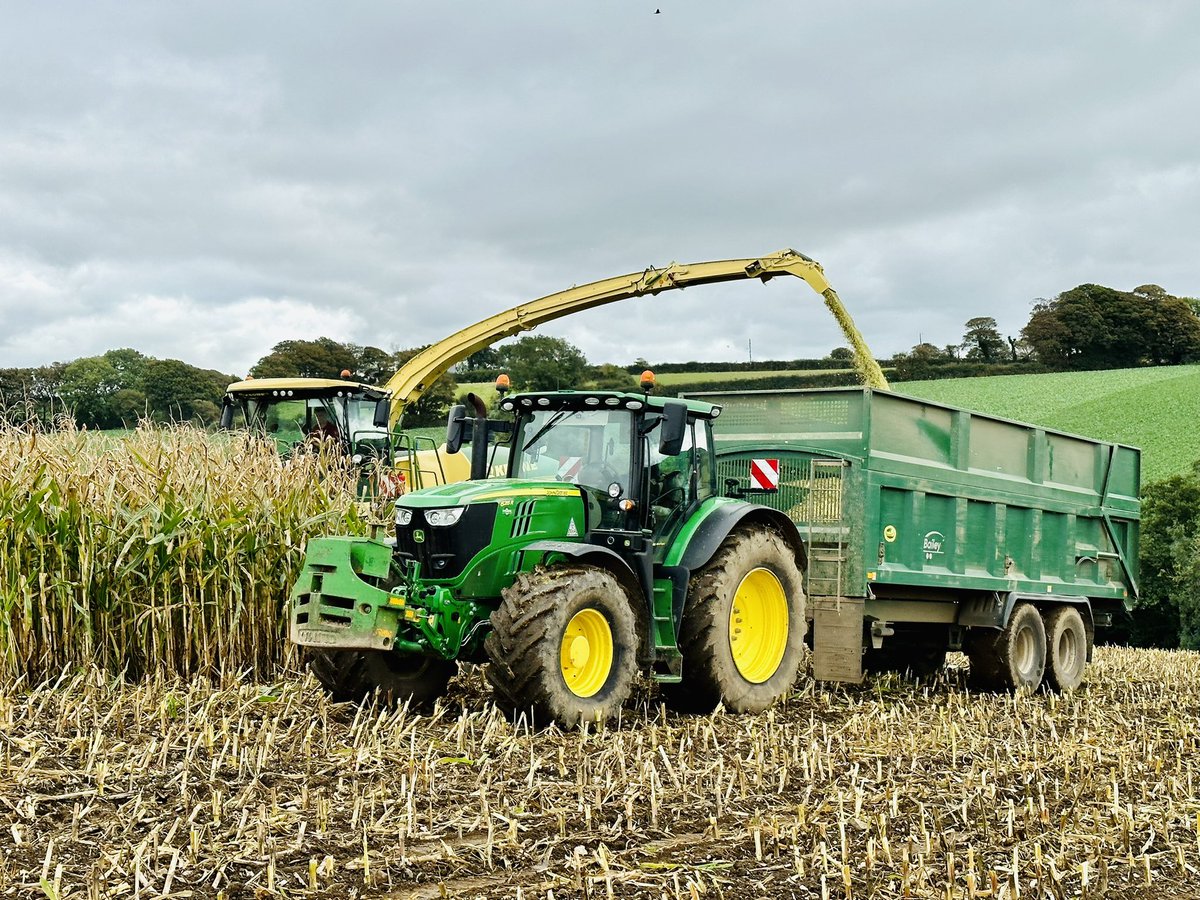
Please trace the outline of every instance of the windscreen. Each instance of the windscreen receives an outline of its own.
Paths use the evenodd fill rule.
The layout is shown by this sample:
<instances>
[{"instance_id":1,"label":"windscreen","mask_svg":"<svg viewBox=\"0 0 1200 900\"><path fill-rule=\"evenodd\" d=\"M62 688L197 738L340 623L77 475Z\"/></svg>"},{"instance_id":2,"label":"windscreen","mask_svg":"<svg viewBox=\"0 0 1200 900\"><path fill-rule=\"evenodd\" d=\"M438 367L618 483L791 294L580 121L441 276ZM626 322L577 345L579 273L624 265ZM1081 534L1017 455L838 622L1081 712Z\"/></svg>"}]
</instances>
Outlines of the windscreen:
<instances>
[{"instance_id":1,"label":"windscreen","mask_svg":"<svg viewBox=\"0 0 1200 900\"><path fill-rule=\"evenodd\" d=\"M521 419L513 443L512 476L545 480L556 480L591 487L605 492L614 482L627 492L632 483L631 472L632 447L631 428L632 417L630 411L619 409L587 409L583 410L539 410Z\"/></svg>"}]
</instances>

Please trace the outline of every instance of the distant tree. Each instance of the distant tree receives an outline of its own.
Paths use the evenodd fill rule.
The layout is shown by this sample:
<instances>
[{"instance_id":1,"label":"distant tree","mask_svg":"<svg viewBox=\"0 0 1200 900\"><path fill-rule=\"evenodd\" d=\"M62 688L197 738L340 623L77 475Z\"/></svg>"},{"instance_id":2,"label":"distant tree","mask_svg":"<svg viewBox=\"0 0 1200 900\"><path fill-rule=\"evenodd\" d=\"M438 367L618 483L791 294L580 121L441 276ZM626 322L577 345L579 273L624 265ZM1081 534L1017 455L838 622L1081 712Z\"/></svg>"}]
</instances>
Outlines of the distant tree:
<instances>
[{"instance_id":1,"label":"distant tree","mask_svg":"<svg viewBox=\"0 0 1200 900\"><path fill-rule=\"evenodd\" d=\"M1006 339L1010 349L1010 355L1011 361L1015 363L1027 360L1031 358L1033 354L1033 349L1029 342L1023 338L1015 338L1010 336Z\"/></svg>"},{"instance_id":2,"label":"distant tree","mask_svg":"<svg viewBox=\"0 0 1200 900\"><path fill-rule=\"evenodd\" d=\"M1141 646L1200 648L1200 568L1196 563L1200 549L1200 460L1190 473L1169 478L1146 486L1143 492L1139 563L1141 576L1138 599L1134 614L1133 642Z\"/></svg>"},{"instance_id":3,"label":"distant tree","mask_svg":"<svg viewBox=\"0 0 1200 900\"><path fill-rule=\"evenodd\" d=\"M67 364L63 362L55 362L47 366L37 367L27 370L28 376L25 386L26 395L32 415L45 421L51 421L55 416L66 412L61 396L63 379Z\"/></svg>"},{"instance_id":4,"label":"distant tree","mask_svg":"<svg viewBox=\"0 0 1200 900\"><path fill-rule=\"evenodd\" d=\"M179 360L150 360L146 366L145 395L153 417L161 421L187 421L193 417L193 401L199 399L196 382L196 368Z\"/></svg>"},{"instance_id":5,"label":"distant tree","mask_svg":"<svg viewBox=\"0 0 1200 900\"><path fill-rule=\"evenodd\" d=\"M563 339L542 335L525 337L500 349L503 366L510 376L514 388L521 390L553 390L579 387L588 376L588 364L583 352Z\"/></svg>"},{"instance_id":6,"label":"distant tree","mask_svg":"<svg viewBox=\"0 0 1200 900\"><path fill-rule=\"evenodd\" d=\"M830 351L828 358L835 360L841 360L850 362L854 359L854 354L850 347L840 346Z\"/></svg>"},{"instance_id":7,"label":"distant tree","mask_svg":"<svg viewBox=\"0 0 1200 900\"><path fill-rule=\"evenodd\" d=\"M62 378L67 364L59 362L48 366L28 368L0 368L0 417L10 422L21 423L37 419L48 423L58 414L66 412L60 397Z\"/></svg>"},{"instance_id":8,"label":"distant tree","mask_svg":"<svg viewBox=\"0 0 1200 900\"><path fill-rule=\"evenodd\" d=\"M113 394L110 403L114 415L124 427L129 428L136 426L138 422L149 414L148 403L145 394L140 390L129 388L122 388Z\"/></svg>"},{"instance_id":9,"label":"distant tree","mask_svg":"<svg viewBox=\"0 0 1200 900\"><path fill-rule=\"evenodd\" d=\"M1200 320L1188 301L1170 295L1155 285L1144 285L1129 293L1094 284L1084 284L1063 293L1051 300L1037 302L1021 336L1032 346L1038 360L1049 368L1074 370L1176 364L1200 357Z\"/></svg>"},{"instance_id":10,"label":"distant tree","mask_svg":"<svg viewBox=\"0 0 1200 900\"><path fill-rule=\"evenodd\" d=\"M142 390L148 358L137 350L126 348L121 349L110 350L103 354L103 358L109 362L117 374L117 380L123 390Z\"/></svg>"},{"instance_id":11,"label":"distant tree","mask_svg":"<svg viewBox=\"0 0 1200 900\"><path fill-rule=\"evenodd\" d=\"M991 317L974 317L965 322L966 332L960 345L968 359L976 359L988 363L1000 361L1005 354L1005 341L998 331L996 320Z\"/></svg>"},{"instance_id":12,"label":"distant tree","mask_svg":"<svg viewBox=\"0 0 1200 900\"><path fill-rule=\"evenodd\" d=\"M466 368L476 370L490 370L500 367L500 352L495 348L489 346L470 355L465 359L463 363Z\"/></svg>"},{"instance_id":13,"label":"distant tree","mask_svg":"<svg viewBox=\"0 0 1200 900\"><path fill-rule=\"evenodd\" d=\"M622 368L614 364L606 363L592 368L586 383L589 387L598 390L631 391L639 391L639 379Z\"/></svg>"},{"instance_id":14,"label":"distant tree","mask_svg":"<svg viewBox=\"0 0 1200 900\"><path fill-rule=\"evenodd\" d=\"M895 379L899 381L910 381L921 380L929 378L938 364L948 361L951 357L946 352L927 342L923 342L914 346L909 353L897 353L894 359L895 371Z\"/></svg>"},{"instance_id":15,"label":"distant tree","mask_svg":"<svg viewBox=\"0 0 1200 900\"><path fill-rule=\"evenodd\" d=\"M121 421L112 404L113 397L122 387L120 374L110 361L102 355L74 360L65 367L60 388L61 397L74 416L78 424L93 428L111 428L121 426Z\"/></svg>"},{"instance_id":16,"label":"distant tree","mask_svg":"<svg viewBox=\"0 0 1200 900\"><path fill-rule=\"evenodd\" d=\"M321 336L315 340L288 340L277 343L272 350L252 367L250 374L256 377L304 377L337 378L344 369L354 371L357 361L354 347Z\"/></svg>"},{"instance_id":17,"label":"distant tree","mask_svg":"<svg viewBox=\"0 0 1200 900\"><path fill-rule=\"evenodd\" d=\"M362 347L354 345L347 345L352 352L354 358L354 362L350 369L355 380L369 384L382 385L393 375L398 367L395 355L373 346Z\"/></svg>"}]
</instances>

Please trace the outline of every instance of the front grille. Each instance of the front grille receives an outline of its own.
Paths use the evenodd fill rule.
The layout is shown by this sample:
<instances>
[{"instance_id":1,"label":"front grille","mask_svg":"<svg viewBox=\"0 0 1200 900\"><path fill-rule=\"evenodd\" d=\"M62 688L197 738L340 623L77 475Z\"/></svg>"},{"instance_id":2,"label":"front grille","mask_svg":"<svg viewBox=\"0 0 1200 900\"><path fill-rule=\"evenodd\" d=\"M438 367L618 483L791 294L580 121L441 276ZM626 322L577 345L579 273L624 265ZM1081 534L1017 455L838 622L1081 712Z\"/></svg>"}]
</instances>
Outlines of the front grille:
<instances>
[{"instance_id":1,"label":"front grille","mask_svg":"<svg viewBox=\"0 0 1200 900\"><path fill-rule=\"evenodd\" d=\"M425 522L423 509L414 509L410 523L405 526L397 525L395 554L399 559L420 562L423 578L446 579L457 577L475 555L491 542L497 507L495 503L482 503L468 506L457 523L451 526L434 527ZM424 541L414 540L417 531L423 532Z\"/></svg>"}]
</instances>

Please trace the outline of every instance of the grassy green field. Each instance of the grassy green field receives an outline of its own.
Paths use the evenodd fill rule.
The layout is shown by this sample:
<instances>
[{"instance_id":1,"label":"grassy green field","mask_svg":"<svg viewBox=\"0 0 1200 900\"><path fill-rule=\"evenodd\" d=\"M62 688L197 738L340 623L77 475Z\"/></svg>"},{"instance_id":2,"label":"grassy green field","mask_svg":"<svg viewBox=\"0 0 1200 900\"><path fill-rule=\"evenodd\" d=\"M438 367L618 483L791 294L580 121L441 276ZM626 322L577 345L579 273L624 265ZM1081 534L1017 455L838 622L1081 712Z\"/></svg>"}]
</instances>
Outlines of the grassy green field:
<instances>
[{"instance_id":1,"label":"grassy green field","mask_svg":"<svg viewBox=\"0 0 1200 900\"><path fill-rule=\"evenodd\" d=\"M1034 423L1046 427L1137 446L1143 449L1143 480L1146 484L1187 470L1200 456L1200 366L1181 366L1066 373L1002 376L905 383L894 386L901 393Z\"/></svg>"}]
</instances>

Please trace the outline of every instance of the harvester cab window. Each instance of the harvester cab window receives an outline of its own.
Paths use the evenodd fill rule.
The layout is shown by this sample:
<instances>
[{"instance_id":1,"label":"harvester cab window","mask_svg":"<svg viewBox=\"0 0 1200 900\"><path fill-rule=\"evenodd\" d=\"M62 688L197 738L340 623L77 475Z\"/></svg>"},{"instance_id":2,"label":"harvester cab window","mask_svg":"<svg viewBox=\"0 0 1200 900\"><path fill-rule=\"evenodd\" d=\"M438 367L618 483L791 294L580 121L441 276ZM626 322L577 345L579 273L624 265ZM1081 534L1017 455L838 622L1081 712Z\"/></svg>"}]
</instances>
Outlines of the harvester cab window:
<instances>
[{"instance_id":1,"label":"harvester cab window","mask_svg":"<svg viewBox=\"0 0 1200 900\"><path fill-rule=\"evenodd\" d=\"M336 407L332 402L318 398L307 400L307 406L305 422L305 435L310 439L326 439L335 440L340 437L340 430L338 426L340 417Z\"/></svg>"},{"instance_id":2,"label":"harvester cab window","mask_svg":"<svg viewBox=\"0 0 1200 900\"><path fill-rule=\"evenodd\" d=\"M275 442L280 453L285 453L304 439L305 433L304 429L306 413L306 403L302 400L271 400L261 401L255 413L255 424L260 424Z\"/></svg>"},{"instance_id":3,"label":"harvester cab window","mask_svg":"<svg viewBox=\"0 0 1200 900\"><path fill-rule=\"evenodd\" d=\"M383 457L387 455L390 446L388 428L374 425L376 401L365 397L353 397L347 399L346 406L349 435L353 454L365 457Z\"/></svg>"}]
</instances>

